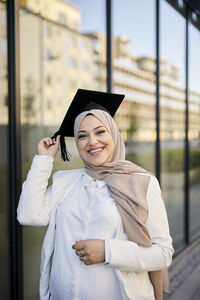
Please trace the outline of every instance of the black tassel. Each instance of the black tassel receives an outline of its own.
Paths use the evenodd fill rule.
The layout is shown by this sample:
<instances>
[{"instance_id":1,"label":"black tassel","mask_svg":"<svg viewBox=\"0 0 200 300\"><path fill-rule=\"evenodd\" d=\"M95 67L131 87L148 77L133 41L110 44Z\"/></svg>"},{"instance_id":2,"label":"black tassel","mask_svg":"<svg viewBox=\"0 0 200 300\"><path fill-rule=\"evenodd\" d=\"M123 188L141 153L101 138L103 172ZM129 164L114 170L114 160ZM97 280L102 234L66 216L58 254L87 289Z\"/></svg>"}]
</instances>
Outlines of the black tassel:
<instances>
[{"instance_id":1,"label":"black tassel","mask_svg":"<svg viewBox=\"0 0 200 300\"><path fill-rule=\"evenodd\" d=\"M70 161L70 157L71 155L67 150L66 144L65 141L65 137L62 135L61 134L60 140L61 152L61 156L64 161Z\"/></svg>"},{"instance_id":2,"label":"black tassel","mask_svg":"<svg viewBox=\"0 0 200 300\"><path fill-rule=\"evenodd\" d=\"M65 142L65 138L62 134L60 138L61 155L61 156L64 161L68 160L66 161L70 161L70 157L71 155L67 150L66 144ZM58 130L51 138L54 139L58 138L57 137L60 133Z\"/></svg>"}]
</instances>

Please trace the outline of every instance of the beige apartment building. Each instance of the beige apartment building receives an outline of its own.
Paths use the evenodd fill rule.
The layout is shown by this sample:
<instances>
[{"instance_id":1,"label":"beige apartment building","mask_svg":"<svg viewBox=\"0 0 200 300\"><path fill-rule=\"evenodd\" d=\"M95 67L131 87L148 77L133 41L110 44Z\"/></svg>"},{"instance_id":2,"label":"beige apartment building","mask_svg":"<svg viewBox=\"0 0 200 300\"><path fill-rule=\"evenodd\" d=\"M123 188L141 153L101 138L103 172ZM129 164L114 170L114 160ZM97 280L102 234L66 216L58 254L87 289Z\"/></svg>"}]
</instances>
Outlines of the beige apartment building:
<instances>
[{"instance_id":1,"label":"beige apartment building","mask_svg":"<svg viewBox=\"0 0 200 300\"><path fill-rule=\"evenodd\" d=\"M61 119L74 94L78 87L96 89L94 77L95 72L93 39L92 38L80 33L79 29L81 20L80 10L70 4L60 1L51 0L53 1L22 1L22 4L25 9L21 9L20 21L21 31L21 61L24 61L21 65L21 86L22 108L27 108L26 101L30 102L29 111L22 111L22 123L37 124L41 124L47 126L52 126L57 125L59 119ZM32 97L32 103L28 100Z\"/></svg>"},{"instance_id":2,"label":"beige apartment building","mask_svg":"<svg viewBox=\"0 0 200 300\"><path fill-rule=\"evenodd\" d=\"M81 33L81 12L79 8L69 3L59 0L21 0L20 25L21 81L21 118L22 124L51 126L57 126L72 99L77 88L95 89L105 91L106 87L106 42L105 35L100 32ZM113 44L113 92L124 93L126 97L124 102L117 114L116 119L123 136L124 140L145 141L155 141L155 130L156 81L155 72L155 59L150 57L136 57L132 55L128 38L124 36L114 37ZM183 139L185 133L182 127L185 119L185 90L178 86L179 70L177 66L169 65L165 59L161 59L160 75L161 139ZM191 138L199 135L196 131L200 124L200 94L190 90L189 96L190 104L190 129L189 134ZM1 103L1 110L7 108L5 104Z\"/></svg>"}]
</instances>

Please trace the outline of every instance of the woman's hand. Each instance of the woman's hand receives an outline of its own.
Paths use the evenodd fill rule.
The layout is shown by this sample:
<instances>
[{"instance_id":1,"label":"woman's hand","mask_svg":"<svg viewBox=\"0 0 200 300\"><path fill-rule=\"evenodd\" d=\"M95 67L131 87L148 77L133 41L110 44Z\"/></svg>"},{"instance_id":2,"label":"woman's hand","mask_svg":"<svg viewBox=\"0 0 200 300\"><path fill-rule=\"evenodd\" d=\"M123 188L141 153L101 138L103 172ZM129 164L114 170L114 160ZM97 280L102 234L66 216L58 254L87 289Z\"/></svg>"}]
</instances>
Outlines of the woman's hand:
<instances>
[{"instance_id":1,"label":"woman's hand","mask_svg":"<svg viewBox=\"0 0 200 300\"><path fill-rule=\"evenodd\" d=\"M56 139L52 139L49 137L44 138L39 142L38 147L38 154L41 155L46 155L50 156L55 157L57 153L59 148L60 136L59 134Z\"/></svg>"},{"instance_id":2,"label":"woman's hand","mask_svg":"<svg viewBox=\"0 0 200 300\"><path fill-rule=\"evenodd\" d=\"M76 243L71 247L76 250L76 254L79 256L80 260L87 264L87 265L100 263L105 261L105 244L104 240L98 239L90 239L88 240L76 241Z\"/></svg>"}]
</instances>

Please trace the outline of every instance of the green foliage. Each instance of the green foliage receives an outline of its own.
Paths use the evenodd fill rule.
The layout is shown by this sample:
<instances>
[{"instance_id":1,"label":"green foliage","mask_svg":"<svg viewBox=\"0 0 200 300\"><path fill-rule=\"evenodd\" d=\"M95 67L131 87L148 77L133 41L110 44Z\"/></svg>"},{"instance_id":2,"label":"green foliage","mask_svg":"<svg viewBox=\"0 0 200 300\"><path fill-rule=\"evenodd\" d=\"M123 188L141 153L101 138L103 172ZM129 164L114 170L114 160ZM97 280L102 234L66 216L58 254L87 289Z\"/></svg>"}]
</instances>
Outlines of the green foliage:
<instances>
[{"instance_id":1,"label":"green foliage","mask_svg":"<svg viewBox=\"0 0 200 300\"><path fill-rule=\"evenodd\" d=\"M161 159L162 163L161 167L163 172L180 172L184 171L185 167L184 162L184 158L185 152L184 154L184 149L166 149L161 151ZM189 154L189 165L190 169L200 168L200 149L195 149L197 148L193 149L190 149Z\"/></svg>"},{"instance_id":2,"label":"green foliage","mask_svg":"<svg viewBox=\"0 0 200 300\"><path fill-rule=\"evenodd\" d=\"M6 164L2 164L1 166L0 164L0 189L1 193L0 198L0 213L4 214L5 212L8 208L9 207L8 202L8 171L7 166Z\"/></svg>"},{"instance_id":3,"label":"green foliage","mask_svg":"<svg viewBox=\"0 0 200 300\"><path fill-rule=\"evenodd\" d=\"M148 153L148 154L141 156L140 156L134 154L130 154L126 155L126 160L128 160L142 167L150 172L154 173L155 167L155 160L154 153Z\"/></svg>"},{"instance_id":4,"label":"green foliage","mask_svg":"<svg viewBox=\"0 0 200 300\"><path fill-rule=\"evenodd\" d=\"M176 149L167 149L161 150L161 171L164 172L168 173L183 172L185 167L184 164L184 149L180 148ZM146 155L140 156L134 154L130 154L126 156L126 159L131 161L141 166L150 171L154 171L154 161L155 163L154 153L147 153ZM189 156L189 161L190 169L195 169L200 167L200 149L190 149Z\"/></svg>"},{"instance_id":5,"label":"green foliage","mask_svg":"<svg viewBox=\"0 0 200 300\"><path fill-rule=\"evenodd\" d=\"M191 149L190 152L189 156L190 168L196 168L200 166L200 149Z\"/></svg>"},{"instance_id":6,"label":"green foliage","mask_svg":"<svg viewBox=\"0 0 200 300\"><path fill-rule=\"evenodd\" d=\"M165 149L161 151L161 171L164 172L168 173L173 172L171 173L178 172L182 172L184 169L184 149L182 148L178 149Z\"/></svg>"}]
</instances>

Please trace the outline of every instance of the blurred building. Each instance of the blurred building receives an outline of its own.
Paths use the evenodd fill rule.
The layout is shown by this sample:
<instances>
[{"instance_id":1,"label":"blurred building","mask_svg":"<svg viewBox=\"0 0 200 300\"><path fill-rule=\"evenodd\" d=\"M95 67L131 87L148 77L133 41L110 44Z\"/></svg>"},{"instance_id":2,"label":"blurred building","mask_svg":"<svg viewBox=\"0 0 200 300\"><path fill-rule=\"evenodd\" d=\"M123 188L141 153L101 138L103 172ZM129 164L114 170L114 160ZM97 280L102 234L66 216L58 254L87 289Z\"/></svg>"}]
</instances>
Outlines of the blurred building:
<instances>
[{"instance_id":1,"label":"blurred building","mask_svg":"<svg viewBox=\"0 0 200 300\"><path fill-rule=\"evenodd\" d=\"M22 110L21 119L22 123L41 124L48 126L57 125L57 119L61 119L75 92L78 87L89 89L105 90L106 80L106 74L105 35L99 31L85 34L80 32L81 16L81 10L77 6L58 0L43 1L25 0L21 2L22 7L20 20L21 32L21 58L24 62L21 66L21 82ZM114 72L113 85L113 91L126 94L126 99L117 117L117 121L125 141L129 139L137 141L155 141L155 102L156 88L155 84L156 78L155 74L156 68L155 58L147 57L135 57L131 52L129 39L125 36L113 37L113 68ZM180 88L177 83L179 76L179 68L168 63L166 59L161 58L160 65L160 94L162 106L161 111L163 118L163 129L160 134L162 138L178 139L183 137L179 127L180 119L184 121L185 113L185 90ZM190 90L190 101L192 105L193 113L190 134L196 136L196 121L200 125L199 113L200 109L200 94ZM138 129L128 133L133 116ZM35 64L35 57L40 57L39 61ZM58 118L54 118L55 111ZM195 124L193 130L193 121Z\"/></svg>"},{"instance_id":2,"label":"blurred building","mask_svg":"<svg viewBox=\"0 0 200 300\"><path fill-rule=\"evenodd\" d=\"M78 87L89 89L105 90L106 82L106 71L105 36L102 32L81 33L80 29L81 19L81 10L76 6L67 2L56 0L37 1L33 0L23 0L20 18L21 34L21 66L21 86L22 108L21 119L22 124L42 124L46 126L57 126L57 119L61 119L66 108L70 103ZM131 52L129 39L125 36L113 37L113 68L114 72L113 91L126 94L126 99L116 119L125 140L145 141L155 141L155 102L156 88L155 84L156 78L155 74L156 68L155 58L147 57L135 57ZM160 65L160 96L162 100L163 128L160 133L162 138L178 139L183 137L179 129L180 119L184 121L185 113L185 90L176 85L179 78L179 68L168 63L166 59L161 58ZM200 124L199 114L200 108L200 94L190 90L190 101L192 108L191 128L189 133L191 137L196 136L196 123ZM2 115L1 122L7 122L6 116L7 104L4 104L1 110ZM131 121L134 116L138 129L129 132ZM6 59L3 58L1 72L6 72ZM2 55L6 55L5 46L2 39ZM2 88L6 100L6 86L4 82L5 87ZM53 118L56 110L57 118ZM1 32L5 35L5 29Z\"/></svg>"},{"instance_id":3,"label":"blurred building","mask_svg":"<svg viewBox=\"0 0 200 300\"><path fill-rule=\"evenodd\" d=\"M21 29L21 58L24 62L21 66L21 78L22 112L22 123L37 124L42 124L46 126L53 126L57 125L57 120L62 118L64 112L70 103L78 87L89 88L91 84L96 89L94 77L95 69L95 65L93 64L94 58L93 40L86 35L80 33L81 12L77 7L62 1L50 0L52 1L22 1L21 3L24 9L21 10L20 23ZM32 107L27 110L27 102L31 102ZM32 100L28 99L32 96ZM54 116L56 111L56 119Z\"/></svg>"},{"instance_id":4,"label":"blurred building","mask_svg":"<svg viewBox=\"0 0 200 300\"><path fill-rule=\"evenodd\" d=\"M20 227L15 218L15 213L22 182L26 176L33 157L37 152L37 143L43 136L51 136L57 129L77 89L81 88L120 93L125 94L125 99L115 117L126 145L127 158L154 173L160 182L164 196L176 255L200 235L200 206L199 202L200 180L200 91L197 78L200 68L199 52L200 38L200 9L192 1L150 0L132 1L110 0L24 0L6 1L0 0L0 132L1 136L0 153L0 222L1 226L0 239L0 255L1 259L0 284L1 298L7 300L14 299L37 300L38 296L40 250L42 241L46 228ZM67 139L67 146L72 155L71 161L67 164L67 168L80 168L81 164L73 139ZM134 51L141 42L146 46L149 42L154 50ZM113 29L106 23L106 12L110 18L108 6L112 3L111 10ZM54 170L66 168L66 164L62 163L58 157L54 164ZM157 32L160 32L160 42L158 42ZM19 11L13 7L19 3ZM17 23L12 25L14 15ZM112 43L109 45L109 31Z\"/></svg>"},{"instance_id":5,"label":"blurred building","mask_svg":"<svg viewBox=\"0 0 200 300\"><path fill-rule=\"evenodd\" d=\"M0 103L0 124L7 124L8 120L8 107L7 96L8 92L7 83L7 27L6 14L5 9L2 3L0 3L0 21L1 25L0 36L0 58L1 56L0 63L0 96L1 94Z\"/></svg>"}]
</instances>

